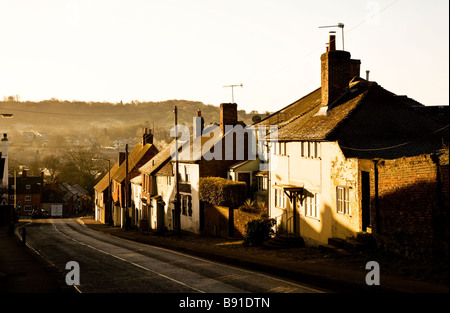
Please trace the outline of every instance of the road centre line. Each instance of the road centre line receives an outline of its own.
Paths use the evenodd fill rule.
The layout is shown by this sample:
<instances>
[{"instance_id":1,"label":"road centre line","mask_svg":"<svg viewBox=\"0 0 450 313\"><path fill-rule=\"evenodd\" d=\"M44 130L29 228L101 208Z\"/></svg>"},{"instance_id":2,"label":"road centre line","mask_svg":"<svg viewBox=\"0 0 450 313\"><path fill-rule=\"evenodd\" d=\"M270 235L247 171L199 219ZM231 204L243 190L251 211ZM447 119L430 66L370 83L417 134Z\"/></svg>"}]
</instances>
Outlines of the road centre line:
<instances>
[{"instance_id":1,"label":"road centre line","mask_svg":"<svg viewBox=\"0 0 450 313\"><path fill-rule=\"evenodd\" d=\"M144 270L155 274L159 276L169 280L186 287L196 291L200 293L206 293L206 292L192 286L186 284L180 281L163 274L157 272L138 264L127 260L123 258L113 254L97 248L70 237L58 229L57 228L55 223L54 223L52 219L51 222L55 230L64 236L73 241L97 251L113 257L122 261L126 262Z\"/></svg>"},{"instance_id":2,"label":"road centre line","mask_svg":"<svg viewBox=\"0 0 450 313\"><path fill-rule=\"evenodd\" d=\"M179 255L185 257L191 258L195 260L204 262L232 269L241 271L249 274L256 275L273 280L280 282L287 283L295 287L309 290L316 293L324 293L324 291L313 288L308 286L300 285L294 282L288 281L284 279L262 273L261 272L253 271L231 265L226 264L217 262L187 254L165 248L143 243L120 237L120 239L124 240L140 245L148 247L150 246L153 248L168 252ZM81 225L88 229L90 228L83 222L79 218L77 219Z\"/></svg>"}]
</instances>

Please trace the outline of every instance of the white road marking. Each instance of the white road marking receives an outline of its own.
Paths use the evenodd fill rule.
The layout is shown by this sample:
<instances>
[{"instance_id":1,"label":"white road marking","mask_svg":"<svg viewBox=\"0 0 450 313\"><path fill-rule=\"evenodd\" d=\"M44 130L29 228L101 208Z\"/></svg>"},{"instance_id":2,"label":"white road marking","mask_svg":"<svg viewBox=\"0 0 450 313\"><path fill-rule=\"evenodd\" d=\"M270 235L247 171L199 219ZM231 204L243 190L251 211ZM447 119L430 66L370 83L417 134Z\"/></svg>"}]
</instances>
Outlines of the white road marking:
<instances>
[{"instance_id":1,"label":"white road marking","mask_svg":"<svg viewBox=\"0 0 450 313\"><path fill-rule=\"evenodd\" d=\"M152 273L169 280L181 285L187 287L200 293L206 293L206 292L192 286L186 284L180 281L163 274L159 273L148 268L135 263L113 254L97 248L70 237L65 234L58 229L52 219L51 222L55 230L67 238L73 241L97 251L113 257L122 261L126 262L135 266L142 269ZM81 294L81 292L82 291L77 288L77 289Z\"/></svg>"},{"instance_id":2,"label":"white road marking","mask_svg":"<svg viewBox=\"0 0 450 313\"><path fill-rule=\"evenodd\" d=\"M316 293L324 293L324 291L316 289L285 280L280 278L259 272L249 270L231 265L226 264L217 262L186 254L172 250L152 245L138 242L123 238L120 239L134 243L138 245L146 246L147 247L151 246L153 248L163 251L175 254L210 264L224 267L254 275L256 275L273 280L287 284L289 284L294 287L309 290ZM90 227L87 226L80 220L83 226L87 229Z\"/></svg>"}]
</instances>

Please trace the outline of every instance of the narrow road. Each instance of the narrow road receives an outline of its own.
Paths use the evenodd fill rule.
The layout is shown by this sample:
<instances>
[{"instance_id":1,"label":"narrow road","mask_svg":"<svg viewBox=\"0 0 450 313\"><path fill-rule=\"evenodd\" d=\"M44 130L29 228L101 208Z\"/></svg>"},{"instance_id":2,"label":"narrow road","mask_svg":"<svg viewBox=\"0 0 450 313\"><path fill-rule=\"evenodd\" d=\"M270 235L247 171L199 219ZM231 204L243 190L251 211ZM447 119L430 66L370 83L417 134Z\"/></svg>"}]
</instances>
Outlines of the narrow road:
<instances>
[{"instance_id":1,"label":"narrow road","mask_svg":"<svg viewBox=\"0 0 450 313\"><path fill-rule=\"evenodd\" d=\"M80 274L80 284L74 287L81 293L247 293L310 293L323 292L318 289L262 273L247 270L207 260L160 248L122 239L90 229L73 219L48 219L46 220L33 220L31 224L27 225L27 244L56 267L63 275L67 275L72 268L66 269L66 264L71 261L75 261L79 264ZM61 278L65 284L65 276Z\"/></svg>"}]
</instances>

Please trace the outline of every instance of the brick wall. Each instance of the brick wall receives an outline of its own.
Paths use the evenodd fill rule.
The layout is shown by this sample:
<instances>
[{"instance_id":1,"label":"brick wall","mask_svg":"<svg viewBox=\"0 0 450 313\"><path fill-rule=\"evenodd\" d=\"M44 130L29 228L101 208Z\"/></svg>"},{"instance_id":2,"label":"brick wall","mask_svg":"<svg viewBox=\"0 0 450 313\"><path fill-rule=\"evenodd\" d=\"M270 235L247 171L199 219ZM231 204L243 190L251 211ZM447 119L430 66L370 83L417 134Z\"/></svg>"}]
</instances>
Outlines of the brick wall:
<instances>
[{"instance_id":1,"label":"brick wall","mask_svg":"<svg viewBox=\"0 0 450 313\"><path fill-rule=\"evenodd\" d=\"M374 219L380 223L376 228L378 240L387 249L405 256L415 258L427 257L439 251L443 251L443 242L448 242L448 166L439 165L435 157L427 155L391 160L385 160L378 162L378 218ZM441 179L447 174L446 183L440 184ZM446 249L448 254L448 244Z\"/></svg>"},{"instance_id":2,"label":"brick wall","mask_svg":"<svg viewBox=\"0 0 450 313\"><path fill-rule=\"evenodd\" d=\"M205 226L204 233L208 235L223 237L229 237L229 223L230 219L229 215L230 211L228 207L216 206L217 205L205 204ZM234 226L234 238L243 238L245 234L245 227L248 222L255 219L259 218L259 214L244 212L238 209L234 209L232 215L232 219Z\"/></svg>"}]
</instances>

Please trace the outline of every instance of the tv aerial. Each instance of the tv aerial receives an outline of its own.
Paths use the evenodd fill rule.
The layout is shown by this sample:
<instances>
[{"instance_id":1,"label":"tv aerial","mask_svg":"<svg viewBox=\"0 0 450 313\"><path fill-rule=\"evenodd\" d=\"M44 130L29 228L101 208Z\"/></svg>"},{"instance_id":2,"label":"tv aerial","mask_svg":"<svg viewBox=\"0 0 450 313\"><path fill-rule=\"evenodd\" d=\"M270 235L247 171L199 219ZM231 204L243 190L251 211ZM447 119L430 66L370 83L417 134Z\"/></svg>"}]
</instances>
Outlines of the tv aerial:
<instances>
[{"instance_id":1,"label":"tv aerial","mask_svg":"<svg viewBox=\"0 0 450 313\"><path fill-rule=\"evenodd\" d=\"M337 27L341 28L342 32L342 40L343 50L345 50L344 47L344 24L342 23L338 23L337 25L325 26L321 26L318 28L330 28Z\"/></svg>"},{"instance_id":2,"label":"tv aerial","mask_svg":"<svg viewBox=\"0 0 450 313\"><path fill-rule=\"evenodd\" d=\"M234 103L234 92L233 88L236 87L243 87L243 84L242 83L238 85L231 85L223 86L224 88L227 87L231 87L232 93L232 103Z\"/></svg>"}]
</instances>

